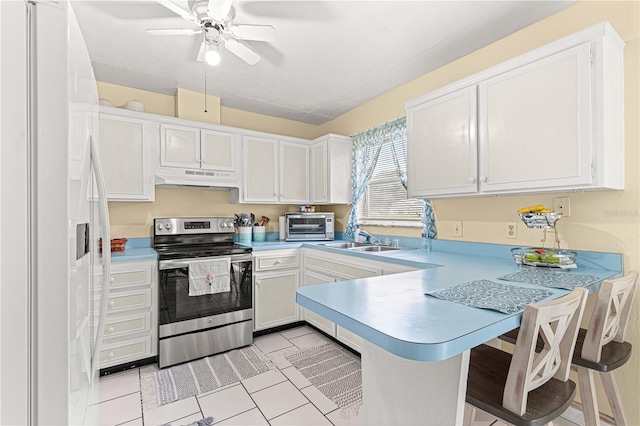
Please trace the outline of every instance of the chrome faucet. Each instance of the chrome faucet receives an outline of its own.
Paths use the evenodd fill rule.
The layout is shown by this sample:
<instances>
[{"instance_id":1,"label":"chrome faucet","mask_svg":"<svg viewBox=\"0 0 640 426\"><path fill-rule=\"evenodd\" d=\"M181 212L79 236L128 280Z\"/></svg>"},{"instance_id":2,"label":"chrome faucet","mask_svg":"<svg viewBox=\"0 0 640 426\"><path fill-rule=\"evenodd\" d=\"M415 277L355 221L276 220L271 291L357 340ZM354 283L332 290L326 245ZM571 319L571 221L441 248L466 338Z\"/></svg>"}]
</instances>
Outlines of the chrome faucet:
<instances>
[{"instance_id":1,"label":"chrome faucet","mask_svg":"<svg viewBox=\"0 0 640 426\"><path fill-rule=\"evenodd\" d=\"M368 244L373 244L382 245L382 241L378 239L372 235L365 231L361 230L360 229L359 234L360 235L366 237L366 241L364 241Z\"/></svg>"}]
</instances>

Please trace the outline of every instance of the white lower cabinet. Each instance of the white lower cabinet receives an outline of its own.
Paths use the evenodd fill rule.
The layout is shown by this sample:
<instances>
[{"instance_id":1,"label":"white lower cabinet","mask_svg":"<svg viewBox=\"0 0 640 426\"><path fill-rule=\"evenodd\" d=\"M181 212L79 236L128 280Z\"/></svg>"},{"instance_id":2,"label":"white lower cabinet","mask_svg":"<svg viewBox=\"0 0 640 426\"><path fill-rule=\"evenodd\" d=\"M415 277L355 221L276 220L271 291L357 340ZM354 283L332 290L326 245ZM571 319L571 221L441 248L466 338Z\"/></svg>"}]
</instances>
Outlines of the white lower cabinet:
<instances>
[{"instance_id":1,"label":"white lower cabinet","mask_svg":"<svg viewBox=\"0 0 640 426\"><path fill-rule=\"evenodd\" d=\"M295 300L296 291L300 284L299 255L297 249L288 250L277 250L254 254L254 331L265 329L300 321L299 308Z\"/></svg>"},{"instance_id":2,"label":"white lower cabinet","mask_svg":"<svg viewBox=\"0 0 640 426\"><path fill-rule=\"evenodd\" d=\"M121 262L111 263L111 283L107 308L107 315L100 354L100 369L133 362L156 356L158 343L157 330L157 264L156 260L145 260L141 261ZM98 286L94 302L93 334L97 333L98 308L102 290Z\"/></svg>"},{"instance_id":3,"label":"white lower cabinet","mask_svg":"<svg viewBox=\"0 0 640 426\"><path fill-rule=\"evenodd\" d=\"M303 319L310 324L316 327L320 330L332 336L336 336L336 324L329 320L305 308L302 308L303 314ZM307 270L305 267L304 274L303 285L306 286L327 283L336 281L335 277L312 270Z\"/></svg>"}]
</instances>

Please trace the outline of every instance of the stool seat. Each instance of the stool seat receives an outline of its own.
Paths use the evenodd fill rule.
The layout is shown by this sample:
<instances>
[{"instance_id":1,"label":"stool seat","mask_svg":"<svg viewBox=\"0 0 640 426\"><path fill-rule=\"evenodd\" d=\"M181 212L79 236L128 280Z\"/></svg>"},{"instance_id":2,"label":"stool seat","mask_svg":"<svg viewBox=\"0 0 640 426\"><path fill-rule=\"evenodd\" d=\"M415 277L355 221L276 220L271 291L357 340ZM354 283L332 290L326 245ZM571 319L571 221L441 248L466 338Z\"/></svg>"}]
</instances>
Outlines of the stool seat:
<instances>
[{"instance_id":1,"label":"stool seat","mask_svg":"<svg viewBox=\"0 0 640 426\"><path fill-rule=\"evenodd\" d=\"M512 356L504 351L485 345L481 345L471 350L467 387L466 402L492 415L500 418L512 424L522 426L533 426L547 424L565 412L573 400L576 392L576 385L572 380L562 381L553 378L538 388L529 393L525 413L521 416L516 415L503 407L503 394Z\"/></svg>"}]
</instances>

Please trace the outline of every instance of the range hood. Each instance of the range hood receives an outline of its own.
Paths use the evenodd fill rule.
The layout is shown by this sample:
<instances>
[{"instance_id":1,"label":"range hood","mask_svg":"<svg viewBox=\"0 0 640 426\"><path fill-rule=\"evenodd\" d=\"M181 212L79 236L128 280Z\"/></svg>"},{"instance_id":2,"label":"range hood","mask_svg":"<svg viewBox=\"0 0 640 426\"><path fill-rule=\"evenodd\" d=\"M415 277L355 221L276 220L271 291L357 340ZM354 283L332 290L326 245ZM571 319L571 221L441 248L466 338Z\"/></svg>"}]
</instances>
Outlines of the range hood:
<instances>
[{"instance_id":1,"label":"range hood","mask_svg":"<svg viewBox=\"0 0 640 426\"><path fill-rule=\"evenodd\" d=\"M155 169L155 182L156 186L169 186L173 187L177 186L202 187L218 188L223 189L240 188L240 173L232 171L195 170L176 168L160 167Z\"/></svg>"}]
</instances>

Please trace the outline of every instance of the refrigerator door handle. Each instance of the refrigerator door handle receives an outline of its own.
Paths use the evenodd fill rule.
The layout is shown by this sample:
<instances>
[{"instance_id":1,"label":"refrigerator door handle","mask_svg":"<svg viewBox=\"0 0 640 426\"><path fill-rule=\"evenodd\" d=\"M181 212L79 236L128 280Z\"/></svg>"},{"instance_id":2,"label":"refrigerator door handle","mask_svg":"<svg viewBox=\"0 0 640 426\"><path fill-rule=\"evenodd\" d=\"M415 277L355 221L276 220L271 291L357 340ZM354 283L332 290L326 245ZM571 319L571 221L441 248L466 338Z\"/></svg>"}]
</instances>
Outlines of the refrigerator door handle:
<instances>
[{"instance_id":1,"label":"refrigerator door handle","mask_svg":"<svg viewBox=\"0 0 640 426\"><path fill-rule=\"evenodd\" d=\"M102 344L107 312L108 299L110 283L111 255L110 246L110 228L107 199L102 168L99 151L92 136L89 136L90 152L91 164L94 171L98 195L98 207L100 212L102 232L103 247L102 254L102 288L96 338L93 354L91 358L91 373L89 376L90 380L94 379L100 360L100 352Z\"/></svg>"}]
</instances>

